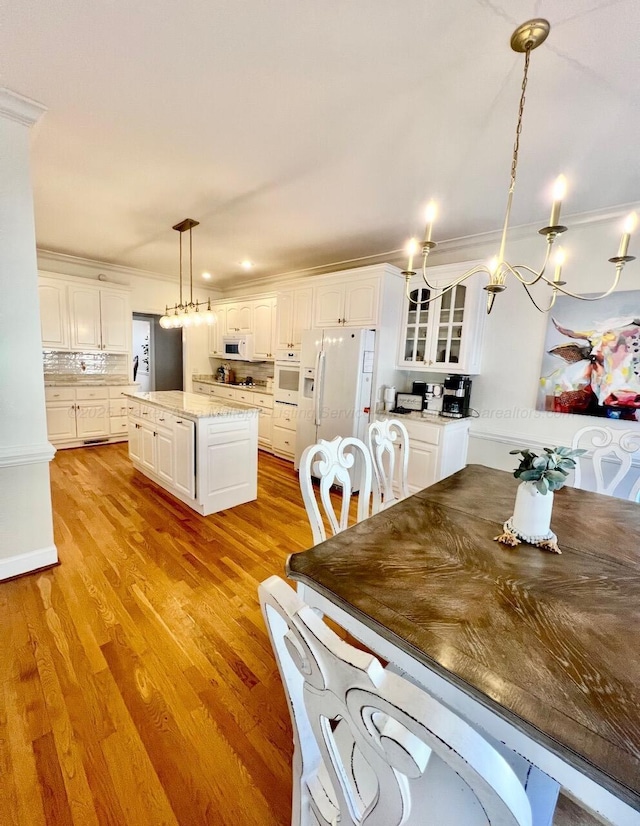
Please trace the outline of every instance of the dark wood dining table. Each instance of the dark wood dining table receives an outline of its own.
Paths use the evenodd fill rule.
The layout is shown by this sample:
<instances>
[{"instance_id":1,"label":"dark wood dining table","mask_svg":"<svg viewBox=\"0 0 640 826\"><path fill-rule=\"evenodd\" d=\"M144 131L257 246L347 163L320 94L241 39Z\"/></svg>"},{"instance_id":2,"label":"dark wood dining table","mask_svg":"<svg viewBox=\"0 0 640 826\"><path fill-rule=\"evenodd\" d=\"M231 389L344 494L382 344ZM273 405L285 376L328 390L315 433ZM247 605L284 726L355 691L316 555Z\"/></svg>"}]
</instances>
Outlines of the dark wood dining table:
<instances>
[{"instance_id":1,"label":"dark wood dining table","mask_svg":"<svg viewBox=\"0 0 640 826\"><path fill-rule=\"evenodd\" d=\"M511 515L518 482L507 472L473 465L306 551L289 556L286 574L297 582L304 599L345 626L348 631L430 689L472 722L529 759L602 820L620 826L640 824L640 504L566 487L555 494L552 522L562 552L559 556L525 544L510 549L494 541L504 521Z\"/></svg>"}]
</instances>

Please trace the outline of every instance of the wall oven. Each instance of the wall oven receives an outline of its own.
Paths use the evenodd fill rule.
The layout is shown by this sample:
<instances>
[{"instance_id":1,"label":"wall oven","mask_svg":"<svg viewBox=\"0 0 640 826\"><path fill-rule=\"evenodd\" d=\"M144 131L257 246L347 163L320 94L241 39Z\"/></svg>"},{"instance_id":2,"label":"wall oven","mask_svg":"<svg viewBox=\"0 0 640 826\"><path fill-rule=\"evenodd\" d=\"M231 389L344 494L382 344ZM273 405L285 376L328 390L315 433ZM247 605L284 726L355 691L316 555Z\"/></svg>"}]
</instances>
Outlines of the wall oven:
<instances>
[{"instance_id":1,"label":"wall oven","mask_svg":"<svg viewBox=\"0 0 640 826\"><path fill-rule=\"evenodd\" d=\"M294 404L298 404L298 397L300 374L300 355L299 351L280 351L276 353L276 359L274 365L274 401Z\"/></svg>"}]
</instances>

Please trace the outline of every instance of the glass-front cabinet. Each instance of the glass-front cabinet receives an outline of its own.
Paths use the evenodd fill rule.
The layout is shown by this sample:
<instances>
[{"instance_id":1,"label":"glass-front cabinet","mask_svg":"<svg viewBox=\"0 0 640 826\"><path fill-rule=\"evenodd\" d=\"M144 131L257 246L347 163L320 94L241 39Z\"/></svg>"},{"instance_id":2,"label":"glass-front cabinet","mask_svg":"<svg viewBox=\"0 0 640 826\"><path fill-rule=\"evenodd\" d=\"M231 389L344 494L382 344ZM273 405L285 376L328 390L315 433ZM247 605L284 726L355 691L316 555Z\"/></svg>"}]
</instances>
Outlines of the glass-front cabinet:
<instances>
[{"instance_id":1,"label":"glass-front cabinet","mask_svg":"<svg viewBox=\"0 0 640 826\"><path fill-rule=\"evenodd\" d=\"M398 367L433 372L476 374L480 371L481 350L486 294L482 288L484 283L481 275L472 276L466 283L457 285L444 295L439 295L439 288L451 282L473 264L466 263L430 268L429 279L435 288L433 292L426 286L419 272L412 280L404 304L404 323L399 344Z\"/></svg>"}]
</instances>

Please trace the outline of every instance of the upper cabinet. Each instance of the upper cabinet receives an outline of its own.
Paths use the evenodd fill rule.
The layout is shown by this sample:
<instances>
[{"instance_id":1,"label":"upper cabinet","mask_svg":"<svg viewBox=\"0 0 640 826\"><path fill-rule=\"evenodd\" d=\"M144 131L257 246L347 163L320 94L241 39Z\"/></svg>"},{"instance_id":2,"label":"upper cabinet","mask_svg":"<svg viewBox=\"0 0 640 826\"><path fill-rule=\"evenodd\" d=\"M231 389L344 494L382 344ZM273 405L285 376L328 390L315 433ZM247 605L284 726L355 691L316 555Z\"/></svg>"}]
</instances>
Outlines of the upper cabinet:
<instances>
[{"instance_id":1,"label":"upper cabinet","mask_svg":"<svg viewBox=\"0 0 640 826\"><path fill-rule=\"evenodd\" d=\"M275 345L275 322L276 300L275 296L270 296L260 299L256 299L253 303L253 330L254 358L274 359Z\"/></svg>"},{"instance_id":2,"label":"upper cabinet","mask_svg":"<svg viewBox=\"0 0 640 826\"><path fill-rule=\"evenodd\" d=\"M343 326L360 326L377 325L378 321L380 282L379 276L369 278L351 278L347 281L336 280L314 288L314 304L313 327L320 328Z\"/></svg>"},{"instance_id":3,"label":"upper cabinet","mask_svg":"<svg viewBox=\"0 0 640 826\"><path fill-rule=\"evenodd\" d=\"M301 331L312 328L312 311L313 291L310 286L278 292L277 297L276 343L275 349L284 350L296 348L301 346Z\"/></svg>"},{"instance_id":4,"label":"upper cabinet","mask_svg":"<svg viewBox=\"0 0 640 826\"><path fill-rule=\"evenodd\" d=\"M481 350L485 313L485 295L478 278L458 285L443 295L438 295L438 290L452 281L469 266L462 264L431 268L430 282L434 285L434 292L427 288L420 274L414 277L410 284L409 298L405 296L403 316L404 322L399 341L398 367L431 372L476 374L480 371Z\"/></svg>"},{"instance_id":5,"label":"upper cabinet","mask_svg":"<svg viewBox=\"0 0 640 826\"><path fill-rule=\"evenodd\" d=\"M46 279L40 279L38 286L40 308L42 347L59 350L69 350L69 318L67 300L67 283Z\"/></svg>"},{"instance_id":6,"label":"upper cabinet","mask_svg":"<svg viewBox=\"0 0 640 826\"><path fill-rule=\"evenodd\" d=\"M248 333L253 332L253 308L254 302L251 300L238 300L240 301L230 303L226 305L226 333L232 333L237 332Z\"/></svg>"},{"instance_id":7,"label":"upper cabinet","mask_svg":"<svg viewBox=\"0 0 640 826\"><path fill-rule=\"evenodd\" d=\"M103 286L84 279L53 278L40 276L39 285L42 343L45 348L64 350L89 351L96 350L105 352L126 353L131 350L131 335L132 317L129 291Z\"/></svg>"},{"instance_id":8,"label":"upper cabinet","mask_svg":"<svg viewBox=\"0 0 640 826\"><path fill-rule=\"evenodd\" d=\"M221 302L211 304L216 317L216 322L209 327L209 355L216 357L221 357L223 353L222 337L226 334L226 305Z\"/></svg>"}]
</instances>

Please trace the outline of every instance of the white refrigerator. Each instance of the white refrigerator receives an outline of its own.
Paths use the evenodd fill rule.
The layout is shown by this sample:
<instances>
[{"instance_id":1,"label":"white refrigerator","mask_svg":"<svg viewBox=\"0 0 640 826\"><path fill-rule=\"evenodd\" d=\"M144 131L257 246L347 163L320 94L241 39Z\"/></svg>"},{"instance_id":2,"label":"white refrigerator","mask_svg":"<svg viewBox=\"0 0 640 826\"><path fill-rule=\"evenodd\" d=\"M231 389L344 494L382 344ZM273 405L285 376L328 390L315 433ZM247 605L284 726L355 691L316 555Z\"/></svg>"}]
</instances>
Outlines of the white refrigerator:
<instances>
[{"instance_id":1,"label":"white refrigerator","mask_svg":"<svg viewBox=\"0 0 640 826\"><path fill-rule=\"evenodd\" d=\"M340 328L304 331L302 335L296 437L295 468L298 469L301 456L305 448L321 439L331 440L337 436L354 436L366 442L372 396L372 385L375 339L375 331L369 328Z\"/></svg>"}]
</instances>

